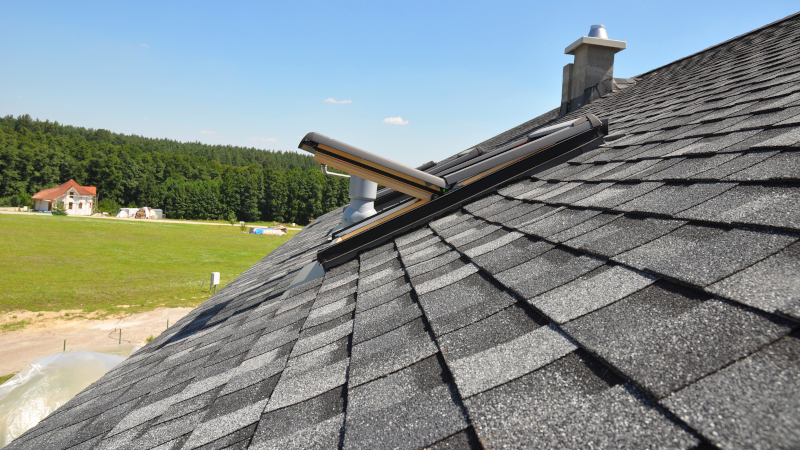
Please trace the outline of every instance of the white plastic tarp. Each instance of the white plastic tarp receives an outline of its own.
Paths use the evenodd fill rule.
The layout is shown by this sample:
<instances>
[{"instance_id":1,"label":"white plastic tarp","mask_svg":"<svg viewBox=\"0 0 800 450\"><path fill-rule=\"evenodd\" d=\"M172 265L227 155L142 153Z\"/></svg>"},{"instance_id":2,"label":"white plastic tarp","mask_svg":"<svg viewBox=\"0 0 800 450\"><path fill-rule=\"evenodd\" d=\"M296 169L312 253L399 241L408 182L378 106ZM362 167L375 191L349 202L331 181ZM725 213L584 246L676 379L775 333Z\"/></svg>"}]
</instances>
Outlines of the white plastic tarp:
<instances>
[{"instance_id":1,"label":"white plastic tarp","mask_svg":"<svg viewBox=\"0 0 800 450\"><path fill-rule=\"evenodd\" d=\"M0 448L5 446L46 417L121 362L138 348L131 344L108 346L90 348L77 348L64 352L54 354L35 360L25 369L0 386Z\"/></svg>"}]
</instances>

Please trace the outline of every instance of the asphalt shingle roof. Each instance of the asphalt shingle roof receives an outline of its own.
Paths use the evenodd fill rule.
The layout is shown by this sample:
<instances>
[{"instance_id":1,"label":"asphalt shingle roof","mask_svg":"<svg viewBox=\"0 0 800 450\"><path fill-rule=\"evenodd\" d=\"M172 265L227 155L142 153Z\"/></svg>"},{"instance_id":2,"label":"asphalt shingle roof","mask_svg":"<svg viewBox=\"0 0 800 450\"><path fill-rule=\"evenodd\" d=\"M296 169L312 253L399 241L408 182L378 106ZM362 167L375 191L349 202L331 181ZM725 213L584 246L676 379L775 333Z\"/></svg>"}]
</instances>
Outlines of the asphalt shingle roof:
<instances>
[{"instance_id":1,"label":"asphalt shingle roof","mask_svg":"<svg viewBox=\"0 0 800 450\"><path fill-rule=\"evenodd\" d=\"M648 73L557 121L571 120L587 112L610 120L610 138L600 147L529 178L508 183L492 193L329 270L323 277L288 290L300 270L328 245L328 231L340 222L342 208L322 216L164 333L12 443L9 448L79 449L364 448L691 448L800 447L800 206L800 17L795 15ZM487 150L506 144L557 118L557 109L479 144Z\"/></svg>"}]
</instances>

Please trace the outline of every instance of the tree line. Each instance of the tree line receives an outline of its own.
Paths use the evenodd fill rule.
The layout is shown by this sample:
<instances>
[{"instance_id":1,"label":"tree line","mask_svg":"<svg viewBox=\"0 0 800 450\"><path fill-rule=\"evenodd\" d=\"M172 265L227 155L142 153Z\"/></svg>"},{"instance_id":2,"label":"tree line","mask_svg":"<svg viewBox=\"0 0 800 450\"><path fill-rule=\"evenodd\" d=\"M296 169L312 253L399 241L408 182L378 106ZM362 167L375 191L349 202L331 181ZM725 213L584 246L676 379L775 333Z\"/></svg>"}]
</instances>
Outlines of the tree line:
<instances>
[{"instance_id":1,"label":"tree line","mask_svg":"<svg viewBox=\"0 0 800 450\"><path fill-rule=\"evenodd\" d=\"M183 143L166 139L156 139L64 125L54 122L34 120L28 115L0 117L0 206L32 206L31 196L40 190L56 186L72 179L82 185L97 186L100 210L115 213L120 206L161 208L169 218L293 222L304 224L324 213L348 202L348 179L324 177L311 156L297 153L228 146L215 146L198 143Z\"/></svg>"}]
</instances>

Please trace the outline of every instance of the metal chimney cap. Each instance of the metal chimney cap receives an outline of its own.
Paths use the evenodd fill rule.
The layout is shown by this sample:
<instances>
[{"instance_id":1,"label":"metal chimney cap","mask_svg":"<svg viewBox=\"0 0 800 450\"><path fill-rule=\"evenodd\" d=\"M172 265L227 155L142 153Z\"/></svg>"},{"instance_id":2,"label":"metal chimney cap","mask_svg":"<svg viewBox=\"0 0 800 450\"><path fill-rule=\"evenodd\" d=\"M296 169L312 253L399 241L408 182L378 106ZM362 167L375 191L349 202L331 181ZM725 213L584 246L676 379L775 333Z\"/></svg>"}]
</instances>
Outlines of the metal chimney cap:
<instances>
[{"instance_id":1,"label":"metal chimney cap","mask_svg":"<svg viewBox=\"0 0 800 450\"><path fill-rule=\"evenodd\" d=\"M601 25L592 25L589 32L588 37L591 37L603 39L609 39L604 25L600 24Z\"/></svg>"}]
</instances>

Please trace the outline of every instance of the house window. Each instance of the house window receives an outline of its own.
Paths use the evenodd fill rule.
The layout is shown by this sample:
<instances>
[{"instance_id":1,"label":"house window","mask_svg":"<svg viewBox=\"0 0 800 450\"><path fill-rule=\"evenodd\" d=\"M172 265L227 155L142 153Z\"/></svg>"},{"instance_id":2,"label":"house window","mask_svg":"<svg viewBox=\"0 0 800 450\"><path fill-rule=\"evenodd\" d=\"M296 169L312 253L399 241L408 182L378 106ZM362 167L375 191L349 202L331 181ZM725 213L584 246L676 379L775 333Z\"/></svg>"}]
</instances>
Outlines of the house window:
<instances>
[{"instance_id":1,"label":"house window","mask_svg":"<svg viewBox=\"0 0 800 450\"><path fill-rule=\"evenodd\" d=\"M72 210L73 208L73 202L69 202L68 207L69 210Z\"/></svg>"},{"instance_id":2,"label":"house window","mask_svg":"<svg viewBox=\"0 0 800 450\"><path fill-rule=\"evenodd\" d=\"M72 199L74 198L74 192L70 192L69 194L69 198Z\"/></svg>"},{"instance_id":3,"label":"house window","mask_svg":"<svg viewBox=\"0 0 800 450\"><path fill-rule=\"evenodd\" d=\"M81 202L79 202L78 209L83 209L83 203Z\"/></svg>"}]
</instances>

